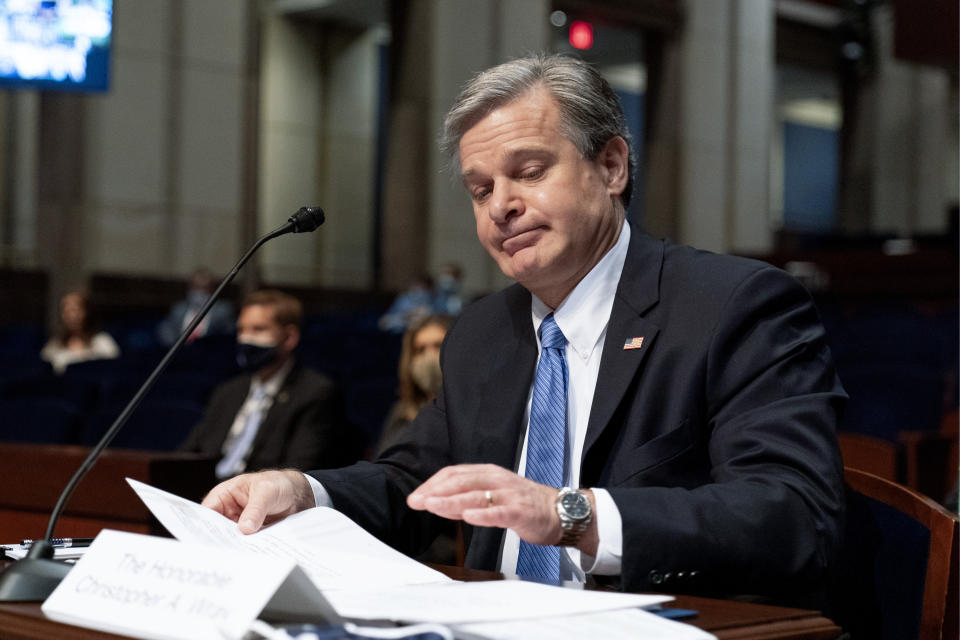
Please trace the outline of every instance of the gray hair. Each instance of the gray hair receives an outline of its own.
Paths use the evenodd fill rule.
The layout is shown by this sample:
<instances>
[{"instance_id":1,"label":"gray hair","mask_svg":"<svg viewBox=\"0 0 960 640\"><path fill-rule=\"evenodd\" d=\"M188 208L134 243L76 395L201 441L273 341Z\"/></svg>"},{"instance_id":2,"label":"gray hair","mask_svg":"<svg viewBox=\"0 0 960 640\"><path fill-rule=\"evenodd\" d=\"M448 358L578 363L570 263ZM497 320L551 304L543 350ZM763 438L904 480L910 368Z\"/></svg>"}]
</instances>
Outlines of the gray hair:
<instances>
[{"instance_id":1,"label":"gray hair","mask_svg":"<svg viewBox=\"0 0 960 640\"><path fill-rule=\"evenodd\" d=\"M558 105L560 122L560 133L572 143L585 158L594 160L612 137L619 136L628 144L628 183L620 197L624 207L629 204L632 191L635 167L631 138L618 97L603 76L587 63L568 56L539 54L509 61L479 73L464 86L445 118L440 141L441 150L450 158L455 169L459 170L459 142L467 131L490 113L541 86L548 90Z\"/></svg>"}]
</instances>

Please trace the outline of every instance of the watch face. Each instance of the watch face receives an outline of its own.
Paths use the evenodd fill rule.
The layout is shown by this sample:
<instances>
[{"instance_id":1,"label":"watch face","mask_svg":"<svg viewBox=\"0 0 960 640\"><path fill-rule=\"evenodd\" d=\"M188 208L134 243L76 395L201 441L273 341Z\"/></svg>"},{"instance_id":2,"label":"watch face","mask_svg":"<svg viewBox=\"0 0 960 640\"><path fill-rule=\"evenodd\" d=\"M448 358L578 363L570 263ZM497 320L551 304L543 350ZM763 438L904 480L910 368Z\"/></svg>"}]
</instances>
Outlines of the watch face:
<instances>
[{"instance_id":1,"label":"watch face","mask_svg":"<svg viewBox=\"0 0 960 640\"><path fill-rule=\"evenodd\" d=\"M570 518L579 520L587 517L590 512L590 507L588 498L584 495L580 493L568 493L561 496L560 501L562 507Z\"/></svg>"}]
</instances>

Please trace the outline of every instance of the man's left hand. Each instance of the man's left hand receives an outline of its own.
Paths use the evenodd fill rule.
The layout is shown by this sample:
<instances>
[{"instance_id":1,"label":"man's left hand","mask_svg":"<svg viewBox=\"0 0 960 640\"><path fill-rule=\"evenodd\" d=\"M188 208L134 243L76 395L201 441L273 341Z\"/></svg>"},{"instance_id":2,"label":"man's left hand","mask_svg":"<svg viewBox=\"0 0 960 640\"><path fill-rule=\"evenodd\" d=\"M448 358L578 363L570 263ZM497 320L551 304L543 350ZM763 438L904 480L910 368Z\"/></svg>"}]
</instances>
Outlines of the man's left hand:
<instances>
[{"instance_id":1,"label":"man's left hand","mask_svg":"<svg viewBox=\"0 0 960 640\"><path fill-rule=\"evenodd\" d=\"M444 518L462 520L472 525L513 529L521 539L534 544L551 545L558 543L562 536L562 529L556 509L557 489L536 483L496 465L486 464L463 464L443 468L412 492L406 500L412 509L429 511ZM589 555L595 555L597 546L596 519L581 540L580 549Z\"/></svg>"}]
</instances>

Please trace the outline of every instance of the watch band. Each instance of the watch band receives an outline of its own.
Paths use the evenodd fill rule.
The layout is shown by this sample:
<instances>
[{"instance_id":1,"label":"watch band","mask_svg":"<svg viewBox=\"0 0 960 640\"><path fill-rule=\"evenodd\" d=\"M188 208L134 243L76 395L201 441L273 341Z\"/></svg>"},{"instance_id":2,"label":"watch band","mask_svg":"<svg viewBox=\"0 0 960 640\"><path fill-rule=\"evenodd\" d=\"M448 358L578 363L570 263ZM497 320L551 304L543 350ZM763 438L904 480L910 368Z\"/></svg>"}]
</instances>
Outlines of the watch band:
<instances>
[{"instance_id":1,"label":"watch band","mask_svg":"<svg viewBox=\"0 0 960 640\"><path fill-rule=\"evenodd\" d=\"M556 546L567 547L575 547L586 530L589 525L589 521L566 525L562 523L563 528L564 526L562 537Z\"/></svg>"}]
</instances>

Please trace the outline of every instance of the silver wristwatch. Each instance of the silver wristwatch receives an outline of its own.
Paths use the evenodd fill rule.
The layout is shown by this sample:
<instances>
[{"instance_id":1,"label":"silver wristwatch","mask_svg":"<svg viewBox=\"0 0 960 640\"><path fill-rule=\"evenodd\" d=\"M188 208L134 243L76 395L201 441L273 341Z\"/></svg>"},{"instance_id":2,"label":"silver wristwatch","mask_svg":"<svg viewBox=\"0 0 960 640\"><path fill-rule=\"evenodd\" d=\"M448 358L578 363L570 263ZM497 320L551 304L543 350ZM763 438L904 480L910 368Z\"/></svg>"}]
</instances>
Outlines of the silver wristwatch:
<instances>
[{"instance_id":1,"label":"silver wristwatch","mask_svg":"<svg viewBox=\"0 0 960 640\"><path fill-rule=\"evenodd\" d=\"M562 538L555 546L574 547L592 522L593 516L592 508L589 498L586 493L568 488L563 488L557 493L556 506L563 532Z\"/></svg>"}]
</instances>

